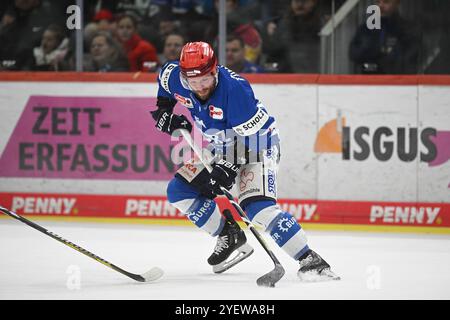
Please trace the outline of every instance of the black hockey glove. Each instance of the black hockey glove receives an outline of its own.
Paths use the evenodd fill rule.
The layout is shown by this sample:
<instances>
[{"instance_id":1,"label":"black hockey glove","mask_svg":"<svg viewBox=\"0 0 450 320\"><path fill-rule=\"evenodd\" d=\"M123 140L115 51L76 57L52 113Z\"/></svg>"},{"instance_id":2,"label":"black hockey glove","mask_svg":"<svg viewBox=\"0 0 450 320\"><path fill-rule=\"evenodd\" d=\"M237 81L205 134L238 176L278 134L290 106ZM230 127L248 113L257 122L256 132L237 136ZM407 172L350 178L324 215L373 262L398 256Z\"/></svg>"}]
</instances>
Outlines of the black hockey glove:
<instances>
[{"instance_id":1,"label":"black hockey glove","mask_svg":"<svg viewBox=\"0 0 450 320\"><path fill-rule=\"evenodd\" d=\"M236 177L240 167L240 165L229 162L223 159L221 159L213 165L213 170L209 175L208 179L205 184L201 185L200 192L209 198L213 199L217 195L222 195L223 193L220 187L223 187L228 190L232 188L235 182Z\"/></svg>"},{"instance_id":2,"label":"black hockey glove","mask_svg":"<svg viewBox=\"0 0 450 320\"><path fill-rule=\"evenodd\" d=\"M176 115L170 112L163 110L159 109L151 112L151 113L156 122L155 126L159 131L167 133L171 135L175 130L180 129L185 129L191 132L192 130L192 125L187 118L183 115Z\"/></svg>"},{"instance_id":3,"label":"black hockey glove","mask_svg":"<svg viewBox=\"0 0 450 320\"><path fill-rule=\"evenodd\" d=\"M153 118L156 122L156 127L159 131L167 133L171 135L175 130L180 129L185 129L191 132L192 130L192 125L184 115L176 115L172 113L175 105L176 101L169 98L163 97L157 97L157 103L158 109L150 112Z\"/></svg>"}]
</instances>

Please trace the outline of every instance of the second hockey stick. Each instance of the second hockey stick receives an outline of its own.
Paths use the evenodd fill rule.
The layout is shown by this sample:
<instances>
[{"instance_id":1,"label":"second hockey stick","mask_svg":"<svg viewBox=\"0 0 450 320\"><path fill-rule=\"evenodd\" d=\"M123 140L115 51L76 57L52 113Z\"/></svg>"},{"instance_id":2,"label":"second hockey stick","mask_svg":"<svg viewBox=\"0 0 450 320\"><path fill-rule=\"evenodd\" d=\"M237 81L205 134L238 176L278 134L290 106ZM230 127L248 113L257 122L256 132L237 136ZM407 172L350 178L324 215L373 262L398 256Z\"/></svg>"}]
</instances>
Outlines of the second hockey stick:
<instances>
[{"instance_id":1,"label":"second hockey stick","mask_svg":"<svg viewBox=\"0 0 450 320\"><path fill-rule=\"evenodd\" d=\"M83 248L67 240L52 232L29 220L21 216L16 213L5 208L0 205L0 211L9 216L35 229L73 249L85 255L122 274L136 281L141 282L150 282L159 279L163 275L163 271L159 268L155 267L141 275L137 274L131 273L105 260Z\"/></svg>"},{"instance_id":2,"label":"second hockey stick","mask_svg":"<svg viewBox=\"0 0 450 320\"><path fill-rule=\"evenodd\" d=\"M244 222L257 239L264 249L268 254L272 260L275 266L273 270L257 279L257 285L262 286L270 287L274 287L276 282L277 282L284 276L285 272L284 268L274 254L260 234L256 229L246 214L240 206L235 200L232 194L225 188L221 187L221 189L225 196L230 202L236 210L241 217ZM181 134L188 143L207 170L210 172L212 171L212 167L209 162L205 160L202 150L198 145L196 145L188 131L183 129L180 129Z\"/></svg>"}]
</instances>

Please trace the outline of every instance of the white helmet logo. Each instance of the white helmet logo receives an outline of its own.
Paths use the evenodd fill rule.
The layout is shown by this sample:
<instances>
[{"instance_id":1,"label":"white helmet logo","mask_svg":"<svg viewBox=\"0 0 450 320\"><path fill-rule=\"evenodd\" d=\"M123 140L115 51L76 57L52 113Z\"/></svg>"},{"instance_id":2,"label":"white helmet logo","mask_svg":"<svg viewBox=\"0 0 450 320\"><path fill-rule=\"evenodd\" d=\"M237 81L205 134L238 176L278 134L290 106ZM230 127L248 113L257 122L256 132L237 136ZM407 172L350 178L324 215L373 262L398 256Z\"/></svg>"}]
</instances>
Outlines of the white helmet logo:
<instances>
[{"instance_id":1,"label":"white helmet logo","mask_svg":"<svg viewBox=\"0 0 450 320\"><path fill-rule=\"evenodd\" d=\"M201 73L201 71L197 70L190 70L192 71L187 71L187 76L195 76Z\"/></svg>"}]
</instances>

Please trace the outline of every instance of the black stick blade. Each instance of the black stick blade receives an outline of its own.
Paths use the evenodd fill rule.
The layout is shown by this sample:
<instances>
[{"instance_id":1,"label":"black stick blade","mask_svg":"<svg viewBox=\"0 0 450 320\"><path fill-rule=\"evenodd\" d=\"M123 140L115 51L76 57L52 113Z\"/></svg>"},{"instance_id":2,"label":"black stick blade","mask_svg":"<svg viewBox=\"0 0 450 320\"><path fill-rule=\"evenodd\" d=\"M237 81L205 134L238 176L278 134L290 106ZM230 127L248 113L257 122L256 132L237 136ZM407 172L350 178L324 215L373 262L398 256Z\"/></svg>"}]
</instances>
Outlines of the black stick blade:
<instances>
[{"instance_id":1,"label":"black stick blade","mask_svg":"<svg viewBox=\"0 0 450 320\"><path fill-rule=\"evenodd\" d=\"M285 272L285 271L281 264L275 264L275 269L257 279L257 284L258 286L271 287L275 287L275 284L284 276Z\"/></svg>"}]
</instances>

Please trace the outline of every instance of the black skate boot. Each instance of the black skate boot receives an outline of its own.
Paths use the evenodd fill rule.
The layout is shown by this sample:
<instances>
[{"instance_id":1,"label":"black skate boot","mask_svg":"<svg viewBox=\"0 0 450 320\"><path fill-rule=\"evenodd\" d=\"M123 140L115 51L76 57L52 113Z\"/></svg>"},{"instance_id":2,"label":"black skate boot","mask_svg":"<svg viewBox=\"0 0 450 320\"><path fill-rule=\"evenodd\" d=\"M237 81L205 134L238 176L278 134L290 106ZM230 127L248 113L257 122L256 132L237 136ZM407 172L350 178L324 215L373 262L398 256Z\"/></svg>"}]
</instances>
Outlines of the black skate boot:
<instances>
[{"instance_id":1,"label":"black skate boot","mask_svg":"<svg viewBox=\"0 0 450 320\"><path fill-rule=\"evenodd\" d=\"M222 273L251 255L254 250L250 245L246 243L246 236L239 226L233 218L229 210L224 210L223 214L226 220L223 229L219 235L216 246L212 255L208 259L208 263L213 266L213 273Z\"/></svg>"},{"instance_id":2,"label":"black skate boot","mask_svg":"<svg viewBox=\"0 0 450 320\"><path fill-rule=\"evenodd\" d=\"M307 282L311 282L331 280L340 280L340 277L330 270L330 266L322 257L312 250L311 250L306 253L299 259L300 267L297 274L299 278L303 281Z\"/></svg>"}]
</instances>

